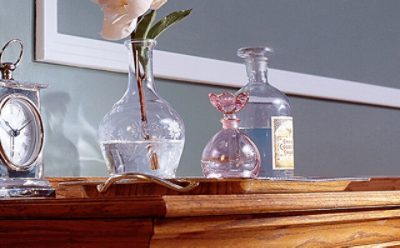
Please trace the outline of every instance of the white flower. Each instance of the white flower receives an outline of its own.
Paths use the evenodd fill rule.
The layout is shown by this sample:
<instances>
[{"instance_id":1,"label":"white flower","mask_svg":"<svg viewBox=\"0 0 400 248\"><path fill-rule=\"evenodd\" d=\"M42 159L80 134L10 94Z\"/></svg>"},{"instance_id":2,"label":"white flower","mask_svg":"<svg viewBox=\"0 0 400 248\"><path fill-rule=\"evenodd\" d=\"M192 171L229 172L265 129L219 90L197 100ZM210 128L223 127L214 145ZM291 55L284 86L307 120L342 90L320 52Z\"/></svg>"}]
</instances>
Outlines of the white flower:
<instances>
[{"instance_id":1,"label":"white flower","mask_svg":"<svg viewBox=\"0 0 400 248\"><path fill-rule=\"evenodd\" d=\"M150 8L153 3L153 0L91 0L96 3L99 4L104 14L103 26L101 34L103 38L110 40L117 40L125 38L130 35L135 28L137 22L137 18L146 13Z\"/></svg>"},{"instance_id":2,"label":"white flower","mask_svg":"<svg viewBox=\"0 0 400 248\"><path fill-rule=\"evenodd\" d=\"M150 9L155 10L157 10L164 5L167 1L168 0L153 0L152 5L151 3Z\"/></svg>"}]
</instances>

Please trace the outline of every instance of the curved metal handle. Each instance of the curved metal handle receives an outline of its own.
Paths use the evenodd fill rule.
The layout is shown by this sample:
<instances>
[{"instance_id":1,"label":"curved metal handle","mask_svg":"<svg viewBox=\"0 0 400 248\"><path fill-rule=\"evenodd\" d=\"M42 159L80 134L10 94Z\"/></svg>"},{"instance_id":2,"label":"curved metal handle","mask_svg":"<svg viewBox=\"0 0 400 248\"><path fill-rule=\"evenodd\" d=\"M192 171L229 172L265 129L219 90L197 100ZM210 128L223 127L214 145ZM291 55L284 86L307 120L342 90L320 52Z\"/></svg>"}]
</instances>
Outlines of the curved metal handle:
<instances>
[{"instance_id":1,"label":"curved metal handle","mask_svg":"<svg viewBox=\"0 0 400 248\"><path fill-rule=\"evenodd\" d=\"M10 64L13 65L15 67L19 64L22 58L24 50L23 44L21 40L17 39L12 39L5 44L0 51L0 64L2 64L2 61L1 61L3 53L4 53L9 46L13 43L18 43L20 46L20 53L18 59L13 63Z\"/></svg>"},{"instance_id":2,"label":"curved metal handle","mask_svg":"<svg viewBox=\"0 0 400 248\"><path fill-rule=\"evenodd\" d=\"M183 186L179 185L167 180L163 179L153 176L140 173L124 173L126 174L112 176L107 179L104 183L97 185L97 190L101 193L103 193L107 191L112 184L121 180L128 179L138 179L155 183L170 189L180 192L187 192L193 189L199 185L199 182L181 179L177 180L179 182L186 183L189 185Z\"/></svg>"}]
</instances>

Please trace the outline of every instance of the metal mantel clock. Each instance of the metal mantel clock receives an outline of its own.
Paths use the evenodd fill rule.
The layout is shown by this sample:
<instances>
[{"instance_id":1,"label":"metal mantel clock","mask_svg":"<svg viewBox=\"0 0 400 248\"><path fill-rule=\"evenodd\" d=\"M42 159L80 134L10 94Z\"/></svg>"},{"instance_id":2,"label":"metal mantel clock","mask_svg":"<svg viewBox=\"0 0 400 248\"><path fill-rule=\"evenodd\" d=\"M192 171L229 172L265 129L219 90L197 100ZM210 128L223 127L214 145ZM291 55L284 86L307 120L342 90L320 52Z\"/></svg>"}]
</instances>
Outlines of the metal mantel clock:
<instances>
[{"instance_id":1,"label":"metal mantel clock","mask_svg":"<svg viewBox=\"0 0 400 248\"><path fill-rule=\"evenodd\" d=\"M1 74L0 85L0 197L21 197L52 196L54 192L47 180L42 180L43 174L43 156L44 135L43 124L40 112L40 90L48 86L43 84L23 83L14 80L12 74L21 60L23 53L23 43L19 40L15 39L10 41L4 46L0 52L0 70ZM18 59L14 63L6 62L2 62L2 58L6 49L13 44L17 44L21 47Z\"/></svg>"}]
</instances>

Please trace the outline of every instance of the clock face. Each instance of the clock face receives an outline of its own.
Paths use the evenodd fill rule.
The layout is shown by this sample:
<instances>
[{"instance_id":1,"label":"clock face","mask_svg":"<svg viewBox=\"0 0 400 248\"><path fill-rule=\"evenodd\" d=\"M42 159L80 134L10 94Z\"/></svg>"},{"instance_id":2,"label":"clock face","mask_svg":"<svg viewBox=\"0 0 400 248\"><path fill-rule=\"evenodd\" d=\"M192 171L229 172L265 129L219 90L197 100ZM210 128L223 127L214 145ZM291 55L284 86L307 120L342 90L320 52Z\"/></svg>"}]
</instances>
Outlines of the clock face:
<instances>
[{"instance_id":1,"label":"clock face","mask_svg":"<svg viewBox=\"0 0 400 248\"><path fill-rule=\"evenodd\" d=\"M42 123L37 109L29 99L21 95L10 95L3 100L0 105L0 141L1 145L0 154L5 163L15 170L28 169L35 162L41 150L43 143Z\"/></svg>"}]
</instances>

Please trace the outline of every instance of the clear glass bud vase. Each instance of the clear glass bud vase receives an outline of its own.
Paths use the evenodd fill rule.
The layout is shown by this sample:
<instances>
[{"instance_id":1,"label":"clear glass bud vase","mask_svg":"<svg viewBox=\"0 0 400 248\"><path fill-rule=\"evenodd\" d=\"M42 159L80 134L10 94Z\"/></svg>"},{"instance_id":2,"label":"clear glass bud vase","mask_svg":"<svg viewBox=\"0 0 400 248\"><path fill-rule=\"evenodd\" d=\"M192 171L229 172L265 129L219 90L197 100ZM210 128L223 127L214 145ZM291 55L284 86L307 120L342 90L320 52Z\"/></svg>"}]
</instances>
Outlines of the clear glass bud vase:
<instances>
[{"instance_id":1,"label":"clear glass bud vase","mask_svg":"<svg viewBox=\"0 0 400 248\"><path fill-rule=\"evenodd\" d=\"M266 54L273 51L267 47L250 47L239 49L237 55L244 59L248 77L248 83L238 91L238 95L242 92L248 92L250 97L248 102L244 109L237 114L240 119L239 129L250 137L257 146L261 156L261 166L260 177L291 178L294 174L294 154L293 131L293 123L291 109L288 97L283 93L268 83L268 60Z\"/></svg>"},{"instance_id":2,"label":"clear glass bud vase","mask_svg":"<svg viewBox=\"0 0 400 248\"><path fill-rule=\"evenodd\" d=\"M153 175L162 178L174 178L184 146L185 136L185 130L183 120L167 101L160 97L156 91L154 85L152 54L156 40L135 40L124 42L129 51L129 77L128 88L123 96L104 117L99 126L99 139L108 170L111 175L135 172Z\"/></svg>"}]
</instances>

